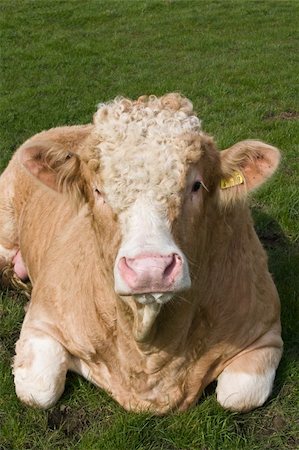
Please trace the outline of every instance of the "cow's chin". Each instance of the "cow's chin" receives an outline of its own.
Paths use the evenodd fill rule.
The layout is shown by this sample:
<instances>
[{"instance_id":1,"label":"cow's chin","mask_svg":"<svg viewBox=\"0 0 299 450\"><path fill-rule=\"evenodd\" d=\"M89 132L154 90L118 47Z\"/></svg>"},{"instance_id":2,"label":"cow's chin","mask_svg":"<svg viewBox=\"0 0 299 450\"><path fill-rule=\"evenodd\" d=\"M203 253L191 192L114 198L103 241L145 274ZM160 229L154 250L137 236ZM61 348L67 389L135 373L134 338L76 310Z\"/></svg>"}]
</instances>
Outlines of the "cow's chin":
<instances>
[{"instance_id":1,"label":"cow's chin","mask_svg":"<svg viewBox=\"0 0 299 450\"><path fill-rule=\"evenodd\" d=\"M172 299L175 293L171 292L164 292L162 293L155 293L135 294L133 296L137 302L143 305L148 305L154 303L159 304L161 305L166 303Z\"/></svg>"}]
</instances>

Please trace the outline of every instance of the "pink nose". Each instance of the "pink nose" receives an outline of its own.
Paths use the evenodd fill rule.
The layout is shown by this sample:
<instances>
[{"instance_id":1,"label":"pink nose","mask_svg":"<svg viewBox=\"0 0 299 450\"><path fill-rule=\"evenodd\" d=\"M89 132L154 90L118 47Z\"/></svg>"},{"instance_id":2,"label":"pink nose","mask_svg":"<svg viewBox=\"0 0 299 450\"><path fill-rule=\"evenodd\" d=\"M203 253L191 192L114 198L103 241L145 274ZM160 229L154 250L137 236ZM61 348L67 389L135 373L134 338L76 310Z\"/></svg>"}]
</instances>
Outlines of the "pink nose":
<instances>
[{"instance_id":1,"label":"pink nose","mask_svg":"<svg viewBox=\"0 0 299 450\"><path fill-rule=\"evenodd\" d=\"M153 293L170 291L174 283L179 277L182 271L182 262L181 258L178 254L162 255L151 255L140 255L134 258L129 258L123 257L119 260L118 267L121 276L130 289L132 293Z\"/></svg>"}]
</instances>

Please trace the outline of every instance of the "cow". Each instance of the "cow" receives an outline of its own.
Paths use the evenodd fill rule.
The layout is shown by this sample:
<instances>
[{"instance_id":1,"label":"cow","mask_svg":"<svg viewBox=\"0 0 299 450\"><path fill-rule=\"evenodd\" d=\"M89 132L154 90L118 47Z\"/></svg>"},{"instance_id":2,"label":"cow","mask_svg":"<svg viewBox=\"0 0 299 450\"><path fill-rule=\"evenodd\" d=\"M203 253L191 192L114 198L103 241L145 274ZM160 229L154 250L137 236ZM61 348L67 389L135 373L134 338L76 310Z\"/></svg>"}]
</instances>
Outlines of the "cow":
<instances>
[{"instance_id":1,"label":"cow","mask_svg":"<svg viewBox=\"0 0 299 450\"><path fill-rule=\"evenodd\" d=\"M16 347L13 370L16 393L23 403L44 409L53 406L64 392L67 371L75 371L106 391L127 410L164 414L173 410L183 411L195 404L203 391L212 381L217 380L216 399L225 408L235 411L248 411L263 404L271 393L276 372L282 353L279 298L267 265L267 256L255 232L247 200L248 194L266 181L278 168L280 153L275 147L256 140L242 141L219 152L213 138L204 133L191 101L176 92L161 97L143 96L135 100L120 97L99 105L92 124L54 128L40 133L27 140L15 153L0 179L0 269L12 264L19 280L28 277L32 284L32 295Z\"/></svg>"}]
</instances>

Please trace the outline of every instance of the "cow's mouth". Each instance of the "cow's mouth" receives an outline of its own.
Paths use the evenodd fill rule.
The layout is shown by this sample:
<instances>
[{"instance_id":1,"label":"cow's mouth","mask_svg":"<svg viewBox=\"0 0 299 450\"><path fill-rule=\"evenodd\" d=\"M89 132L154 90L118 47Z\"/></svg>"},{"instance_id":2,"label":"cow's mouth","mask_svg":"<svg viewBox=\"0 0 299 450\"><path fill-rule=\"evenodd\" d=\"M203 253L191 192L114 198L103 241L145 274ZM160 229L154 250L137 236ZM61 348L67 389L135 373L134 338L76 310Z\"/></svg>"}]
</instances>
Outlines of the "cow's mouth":
<instances>
[{"instance_id":1,"label":"cow's mouth","mask_svg":"<svg viewBox=\"0 0 299 450\"><path fill-rule=\"evenodd\" d=\"M148 305L154 303L156 303L160 305L164 304L171 300L174 294L173 292L164 292L160 293L153 293L137 294L133 295L137 302L143 305Z\"/></svg>"}]
</instances>

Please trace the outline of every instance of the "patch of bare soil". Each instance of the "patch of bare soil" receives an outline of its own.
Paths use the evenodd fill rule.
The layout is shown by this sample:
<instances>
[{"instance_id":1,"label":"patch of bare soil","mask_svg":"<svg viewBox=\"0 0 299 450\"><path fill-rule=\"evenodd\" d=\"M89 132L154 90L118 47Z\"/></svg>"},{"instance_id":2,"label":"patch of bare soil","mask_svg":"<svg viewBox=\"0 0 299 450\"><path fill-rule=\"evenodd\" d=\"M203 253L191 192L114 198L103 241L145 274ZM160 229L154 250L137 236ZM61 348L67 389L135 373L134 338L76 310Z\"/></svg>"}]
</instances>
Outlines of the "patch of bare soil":
<instances>
[{"instance_id":1,"label":"patch of bare soil","mask_svg":"<svg viewBox=\"0 0 299 450\"><path fill-rule=\"evenodd\" d=\"M263 425L263 426L259 431L259 435L267 438L269 445L264 448L267 449L272 450L273 446L271 442L271 437L275 437L276 434L283 434L285 437L285 449L299 449L299 437L289 432L289 422L290 418L287 418L278 413L271 416Z\"/></svg>"},{"instance_id":2,"label":"patch of bare soil","mask_svg":"<svg viewBox=\"0 0 299 450\"><path fill-rule=\"evenodd\" d=\"M276 114L272 112L267 113L263 118L263 119L267 121L284 120L298 120L299 118L299 112L295 111L286 111Z\"/></svg>"},{"instance_id":3,"label":"patch of bare soil","mask_svg":"<svg viewBox=\"0 0 299 450\"><path fill-rule=\"evenodd\" d=\"M48 412L48 416L47 425L50 430L60 430L67 436L68 436L80 433L88 427L90 423L86 413L83 408L77 409L73 409L69 406L61 405L54 408Z\"/></svg>"},{"instance_id":4,"label":"patch of bare soil","mask_svg":"<svg viewBox=\"0 0 299 450\"><path fill-rule=\"evenodd\" d=\"M270 408L263 417L261 417L254 425L254 434L257 440L261 442L263 450L281 450L281 441L283 438L284 444L283 449L288 450L299 449L299 436L295 429L294 425L297 424L299 428L298 418L294 417L290 417L277 410ZM277 439L278 435L281 438Z\"/></svg>"},{"instance_id":5,"label":"patch of bare soil","mask_svg":"<svg viewBox=\"0 0 299 450\"><path fill-rule=\"evenodd\" d=\"M260 434L263 434L263 436L271 436L276 433L279 432L283 431L286 429L287 423L286 419L281 415L279 414L273 414L265 423L262 429L260 430Z\"/></svg>"}]
</instances>

